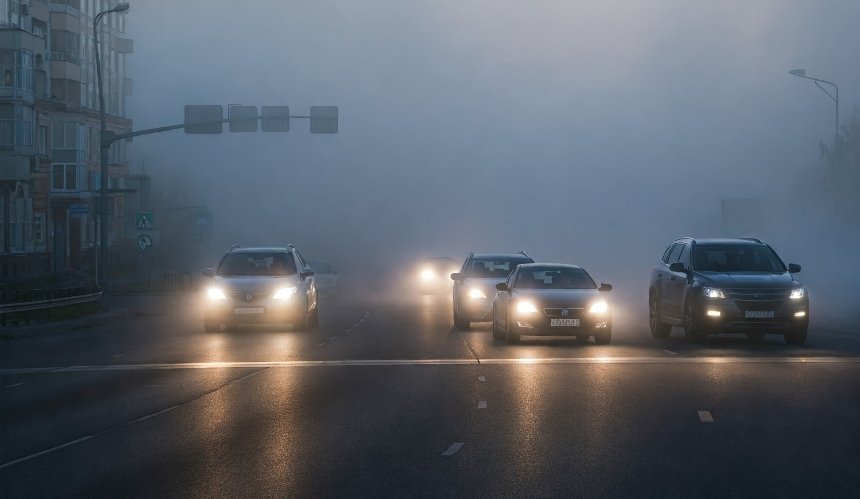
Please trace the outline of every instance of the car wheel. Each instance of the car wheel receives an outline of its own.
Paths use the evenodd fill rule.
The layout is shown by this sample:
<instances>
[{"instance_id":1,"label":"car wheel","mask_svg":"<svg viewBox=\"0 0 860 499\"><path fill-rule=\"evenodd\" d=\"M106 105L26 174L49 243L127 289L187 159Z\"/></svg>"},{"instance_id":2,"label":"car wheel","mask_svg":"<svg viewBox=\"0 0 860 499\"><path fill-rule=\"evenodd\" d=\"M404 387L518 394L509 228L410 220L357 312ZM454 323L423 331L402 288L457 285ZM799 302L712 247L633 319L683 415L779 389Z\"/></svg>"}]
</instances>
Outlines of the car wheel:
<instances>
[{"instance_id":1,"label":"car wheel","mask_svg":"<svg viewBox=\"0 0 860 499\"><path fill-rule=\"evenodd\" d=\"M663 338L668 337L670 334L672 325L662 322L661 313L659 303L659 296L655 293L651 293L649 300L649 311L650 329L654 337Z\"/></svg>"},{"instance_id":2,"label":"car wheel","mask_svg":"<svg viewBox=\"0 0 860 499\"><path fill-rule=\"evenodd\" d=\"M503 339L498 325L495 304L493 308L492 321L492 337L495 339Z\"/></svg>"},{"instance_id":3,"label":"car wheel","mask_svg":"<svg viewBox=\"0 0 860 499\"><path fill-rule=\"evenodd\" d=\"M215 322L204 321L204 329L206 333L218 332L220 329L220 324Z\"/></svg>"},{"instance_id":4,"label":"car wheel","mask_svg":"<svg viewBox=\"0 0 860 499\"><path fill-rule=\"evenodd\" d=\"M466 331L470 329L470 321L462 319L455 310L454 313L454 325L457 330L462 331Z\"/></svg>"},{"instance_id":5,"label":"car wheel","mask_svg":"<svg viewBox=\"0 0 860 499\"><path fill-rule=\"evenodd\" d=\"M511 327L508 319L506 317L506 340L508 344L514 344L520 342L521 336L515 329Z\"/></svg>"},{"instance_id":6,"label":"car wheel","mask_svg":"<svg viewBox=\"0 0 860 499\"><path fill-rule=\"evenodd\" d=\"M786 343L790 345L804 345L806 341L807 337L807 329L808 328L804 327L794 329L790 332L784 334L784 338Z\"/></svg>"},{"instance_id":7,"label":"car wheel","mask_svg":"<svg viewBox=\"0 0 860 499\"><path fill-rule=\"evenodd\" d=\"M751 333L746 333L746 335L748 342L753 343L760 343L763 341L765 334L763 333L758 332L755 332Z\"/></svg>"},{"instance_id":8,"label":"car wheel","mask_svg":"<svg viewBox=\"0 0 860 499\"><path fill-rule=\"evenodd\" d=\"M685 335L688 340L694 342L704 342L707 338L707 334L702 331L700 322L696 317L694 305L691 301L688 301L685 306L684 323Z\"/></svg>"},{"instance_id":9,"label":"car wheel","mask_svg":"<svg viewBox=\"0 0 860 499\"><path fill-rule=\"evenodd\" d=\"M611 329L606 328L606 330L594 336L596 344L601 345L609 345L611 341Z\"/></svg>"}]
</instances>

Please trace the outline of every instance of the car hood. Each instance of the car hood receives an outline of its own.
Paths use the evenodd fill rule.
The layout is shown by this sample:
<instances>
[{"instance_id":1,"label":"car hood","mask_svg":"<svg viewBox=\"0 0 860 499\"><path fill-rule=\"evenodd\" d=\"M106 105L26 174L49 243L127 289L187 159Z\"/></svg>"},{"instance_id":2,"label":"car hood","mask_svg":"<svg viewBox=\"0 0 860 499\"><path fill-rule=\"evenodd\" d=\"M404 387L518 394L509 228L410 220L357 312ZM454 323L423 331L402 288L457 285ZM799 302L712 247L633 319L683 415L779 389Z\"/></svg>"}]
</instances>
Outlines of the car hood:
<instances>
[{"instance_id":1,"label":"car hood","mask_svg":"<svg viewBox=\"0 0 860 499\"><path fill-rule=\"evenodd\" d=\"M720 272L696 272L695 277L704 285L708 285L723 288L787 288L798 284L789 272L779 273L753 272L719 273Z\"/></svg>"},{"instance_id":2,"label":"car hood","mask_svg":"<svg viewBox=\"0 0 860 499\"><path fill-rule=\"evenodd\" d=\"M280 287L297 286L298 280L297 276L276 277L256 276L237 276L233 277L221 276L214 277L214 283L225 288L231 293L269 293Z\"/></svg>"},{"instance_id":3,"label":"car hood","mask_svg":"<svg viewBox=\"0 0 860 499\"><path fill-rule=\"evenodd\" d=\"M542 308L568 307L579 308L584 308L597 299L601 294L598 290L594 289L515 289L512 294L513 297L521 299L529 299L534 301Z\"/></svg>"}]
</instances>

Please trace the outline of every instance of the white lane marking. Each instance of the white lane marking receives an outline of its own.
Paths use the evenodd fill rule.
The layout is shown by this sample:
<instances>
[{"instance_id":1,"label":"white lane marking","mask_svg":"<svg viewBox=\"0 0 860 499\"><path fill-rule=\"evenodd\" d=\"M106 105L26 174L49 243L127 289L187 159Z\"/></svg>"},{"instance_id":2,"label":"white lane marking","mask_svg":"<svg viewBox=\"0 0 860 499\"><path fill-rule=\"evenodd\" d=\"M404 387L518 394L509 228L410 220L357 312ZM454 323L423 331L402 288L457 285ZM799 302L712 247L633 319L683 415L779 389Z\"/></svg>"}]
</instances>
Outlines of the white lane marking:
<instances>
[{"instance_id":1,"label":"white lane marking","mask_svg":"<svg viewBox=\"0 0 860 499\"><path fill-rule=\"evenodd\" d=\"M486 382L486 377L484 376L479 376L478 379L479 382Z\"/></svg>"},{"instance_id":2,"label":"white lane marking","mask_svg":"<svg viewBox=\"0 0 860 499\"><path fill-rule=\"evenodd\" d=\"M698 411L698 415L700 422L705 423L713 423L714 421L712 414L708 411Z\"/></svg>"},{"instance_id":3,"label":"white lane marking","mask_svg":"<svg viewBox=\"0 0 860 499\"><path fill-rule=\"evenodd\" d=\"M479 363L474 359L369 359L361 360L271 361L247 362L240 361L222 362L168 363L60 366L0 369L0 375L112 371L191 369L213 369L263 367L306 367L329 366L379 366L402 365L474 365ZM682 357L594 357L590 358L505 359L482 359L480 364L510 365L595 364L776 364L860 364L860 357L810 357L806 358L764 357L747 358L741 357L702 357L698 358ZM324 342L316 346L324 346Z\"/></svg>"},{"instance_id":4,"label":"white lane marking","mask_svg":"<svg viewBox=\"0 0 860 499\"><path fill-rule=\"evenodd\" d=\"M323 343L317 344L316 347L321 347L325 345L326 344L324 341Z\"/></svg>"},{"instance_id":5,"label":"white lane marking","mask_svg":"<svg viewBox=\"0 0 860 499\"><path fill-rule=\"evenodd\" d=\"M353 325L353 328L358 328L361 324L362 323L358 322Z\"/></svg>"},{"instance_id":6,"label":"white lane marking","mask_svg":"<svg viewBox=\"0 0 860 499\"><path fill-rule=\"evenodd\" d=\"M344 333L349 333L353 330L350 328L348 328L344 330Z\"/></svg>"},{"instance_id":7,"label":"white lane marking","mask_svg":"<svg viewBox=\"0 0 860 499\"><path fill-rule=\"evenodd\" d=\"M455 442L446 450L442 453L442 456L451 456L457 453L464 445L464 443L460 442Z\"/></svg>"},{"instance_id":8,"label":"white lane marking","mask_svg":"<svg viewBox=\"0 0 860 499\"><path fill-rule=\"evenodd\" d=\"M112 358L119 358L124 356L124 354L115 354L117 355L113 355Z\"/></svg>"},{"instance_id":9,"label":"white lane marking","mask_svg":"<svg viewBox=\"0 0 860 499\"><path fill-rule=\"evenodd\" d=\"M5 386L5 388L11 388L15 387L20 386L26 383L27 382L21 382Z\"/></svg>"},{"instance_id":10,"label":"white lane marking","mask_svg":"<svg viewBox=\"0 0 860 499\"><path fill-rule=\"evenodd\" d=\"M671 355L678 355L678 352L673 351L668 349L663 349L662 351L667 353Z\"/></svg>"},{"instance_id":11,"label":"white lane marking","mask_svg":"<svg viewBox=\"0 0 860 499\"><path fill-rule=\"evenodd\" d=\"M477 409L486 409L487 407L487 402L482 400L478 402Z\"/></svg>"}]
</instances>

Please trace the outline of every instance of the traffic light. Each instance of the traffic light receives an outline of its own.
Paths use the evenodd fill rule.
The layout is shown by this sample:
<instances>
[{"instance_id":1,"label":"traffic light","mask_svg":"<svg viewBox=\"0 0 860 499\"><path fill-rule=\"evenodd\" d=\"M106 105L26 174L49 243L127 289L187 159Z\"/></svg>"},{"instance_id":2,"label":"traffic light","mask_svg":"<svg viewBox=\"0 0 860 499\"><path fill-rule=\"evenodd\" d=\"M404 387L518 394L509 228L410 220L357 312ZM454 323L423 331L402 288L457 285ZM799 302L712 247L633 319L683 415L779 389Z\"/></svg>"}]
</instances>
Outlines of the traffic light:
<instances>
[{"instance_id":1,"label":"traffic light","mask_svg":"<svg viewBox=\"0 0 860 499\"><path fill-rule=\"evenodd\" d=\"M310 111L310 133L338 133L338 106L311 106Z\"/></svg>"},{"instance_id":2,"label":"traffic light","mask_svg":"<svg viewBox=\"0 0 860 499\"><path fill-rule=\"evenodd\" d=\"M228 129L232 132L257 132L257 110L256 106L231 105L228 108L228 115L230 120Z\"/></svg>"},{"instance_id":3,"label":"traffic light","mask_svg":"<svg viewBox=\"0 0 860 499\"><path fill-rule=\"evenodd\" d=\"M261 127L263 132L288 132L290 127L290 112L288 106L263 106L261 109L261 117L262 123Z\"/></svg>"},{"instance_id":4,"label":"traffic light","mask_svg":"<svg viewBox=\"0 0 860 499\"><path fill-rule=\"evenodd\" d=\"M185 118L184 122L186 126L184 128L186 134L218 134L222 133L223 109L222 105L186 105L184 108Z\"/></svg>"}]
</instances>

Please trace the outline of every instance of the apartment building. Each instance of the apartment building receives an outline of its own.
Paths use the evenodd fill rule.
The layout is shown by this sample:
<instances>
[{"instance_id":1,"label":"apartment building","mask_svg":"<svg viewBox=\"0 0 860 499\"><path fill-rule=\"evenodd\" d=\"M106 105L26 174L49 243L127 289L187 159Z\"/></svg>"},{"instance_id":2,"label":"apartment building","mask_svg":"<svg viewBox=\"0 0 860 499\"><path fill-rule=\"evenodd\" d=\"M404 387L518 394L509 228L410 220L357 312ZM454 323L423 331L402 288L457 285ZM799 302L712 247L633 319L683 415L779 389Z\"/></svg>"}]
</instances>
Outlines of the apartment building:
<instances>
[{"instance_id":1,"label":"apartment building","mask_svg":"<svg viewBox=\"0 0 860 499\"><path fill-rule=\"evenodd\" d=\"M115 7L117 0L0 0L0 279L14 279L69 271L93 276L96 264L98 191L100 184L99 141L99 108L92 25L95 14ZM98 28L108 130L118 133L130 131L133 122L126 116L125 98L131 94L131 80L126 77L126 58L133 50L132 41L125 37L125 14L111 14L103 17ZM109 182L109 244L116 248L123 239L125 228L123 198L128 170L125 142L117 142L110 151ZM120 255L118 251L111 251L113 264Z\"/></svg>"}]
</instances>

